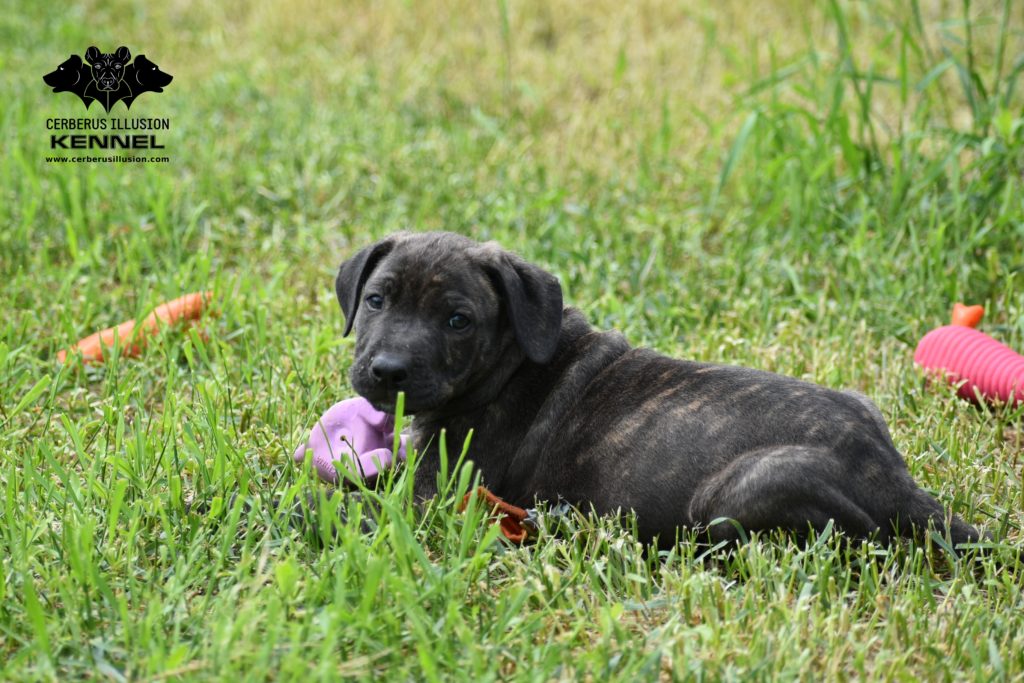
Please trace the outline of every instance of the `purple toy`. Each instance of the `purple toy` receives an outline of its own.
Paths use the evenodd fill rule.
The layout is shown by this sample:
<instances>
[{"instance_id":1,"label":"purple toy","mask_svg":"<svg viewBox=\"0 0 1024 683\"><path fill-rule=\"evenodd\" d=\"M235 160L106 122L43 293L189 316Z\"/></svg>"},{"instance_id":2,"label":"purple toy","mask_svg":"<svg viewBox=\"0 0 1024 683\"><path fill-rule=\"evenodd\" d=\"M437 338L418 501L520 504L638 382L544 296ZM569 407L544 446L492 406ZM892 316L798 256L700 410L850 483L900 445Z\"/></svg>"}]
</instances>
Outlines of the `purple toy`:
<instances>
[{"instance_id":1,"label":"purple toy","mask_svg":"<svg viewBox=\"0 0 1024 683\"><path fill-rule=\"evenodd\" d=\"M296 449L293 459L298 463L305 462L306 450L311 450L313 463L320 478L337 485L339 477L334 463L348 458L352 468L368 481L375 479L379 472L392 466L394 458L391 450L394 443L394 420L393 416L377 410L365 399L357 397L342 401L334 405L324 414L313 428L307 441ZM406 435L401 435L397 460L404 461L406 457Z\"/></svg>"}]
</instances>

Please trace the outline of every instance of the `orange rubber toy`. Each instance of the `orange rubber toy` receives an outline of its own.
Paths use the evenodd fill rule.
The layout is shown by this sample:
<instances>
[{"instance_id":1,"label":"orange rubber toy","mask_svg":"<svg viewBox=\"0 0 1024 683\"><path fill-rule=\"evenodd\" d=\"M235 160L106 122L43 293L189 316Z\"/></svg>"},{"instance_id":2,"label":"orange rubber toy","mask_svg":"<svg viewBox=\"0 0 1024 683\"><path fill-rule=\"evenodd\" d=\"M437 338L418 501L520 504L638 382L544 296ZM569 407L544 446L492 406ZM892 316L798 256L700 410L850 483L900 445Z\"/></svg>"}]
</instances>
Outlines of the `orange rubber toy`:
<instances>
[{"instance_id":1,"label":"orange rubber toy","mask_svg":"<svg viewBox=\"0 0 1024 683\"><path fill-rule=\"evenodd\" d=\"M82 339L69 349L60 351L57 355L58 360L63 363L69 355L74 356L80 353L83 363L103 363L106 348L114 346L116 338L121 346L121 355L127 357L138 357L145 345L147 338L152 336L164 325L180 322L187 324L199 318L206 306L212 298L212 292L207 291L188 294L158 306L138 325L134 319L96 333Z\"/></svg>"}]
</instances>

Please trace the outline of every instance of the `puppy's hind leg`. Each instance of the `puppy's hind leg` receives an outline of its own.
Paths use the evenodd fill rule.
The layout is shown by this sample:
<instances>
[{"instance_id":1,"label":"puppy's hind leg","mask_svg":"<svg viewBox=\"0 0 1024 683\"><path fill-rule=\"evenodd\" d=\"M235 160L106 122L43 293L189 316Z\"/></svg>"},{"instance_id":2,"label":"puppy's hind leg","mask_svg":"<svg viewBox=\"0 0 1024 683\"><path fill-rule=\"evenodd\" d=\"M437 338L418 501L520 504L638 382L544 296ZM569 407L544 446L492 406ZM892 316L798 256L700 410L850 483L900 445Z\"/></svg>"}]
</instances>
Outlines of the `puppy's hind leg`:
<instances>
[{"instance_id":1,"label":"puppy's hind leg","mask_svg":"<svg viewBox=\"0 0 1024 683\"><path fill-rule=\"evenodd\" d=\"M866 538L874 535L884 542L889 540L888 530L875 522L870 515L840 490L835 482L842 481L841 473L835 472L827 450L812 447L784 446L756 450L741 456L700 488L690 503L690 520L703 527L720 518L735 520L746 532L783 528L802 535L812 529L821 533L831 519L839 529L852 536ZM731 523L720 523L706 528L713 542L738 540L739 532Z\"/></svg>"},{"instance_id":2,"label":"puppy's hind leg","mask_svg":"<svg viewBox=\"0 0 1024 683\"><path fill-rule=\"evenodd\" d=\"M900 536L910 538L920 537L930 526L943 537L948 534L954 548L961 543L974 543L982 540L982 534L976 529L954 515L947 526L945 513L940 503L920 488L908 478L907 484L913 492L908 496L898 498L900 508L891 525ZM892 449L897 450L880 409L866 396L853 390L844 390L843 393L857 400L871 417L882 436Z\"/></svg>"},{"instance_id":3,"label":"puppy's hind leg","mask_svg":"<svg viewBox=\"0 0 1024 683\"><path fill-rule=\"evenodd\" d=\"M969 543L976 543L983 540L983 536L978 530L955 515L951 515L949 522L946 522L946 514L942 506L935 498L915 485L913 493L906 501L902 510L898 511L895 521L899 535L908 538L920 538L930 527L941 536L948 536L954 549L960 544Z\"/></svg>"}]
</instances>

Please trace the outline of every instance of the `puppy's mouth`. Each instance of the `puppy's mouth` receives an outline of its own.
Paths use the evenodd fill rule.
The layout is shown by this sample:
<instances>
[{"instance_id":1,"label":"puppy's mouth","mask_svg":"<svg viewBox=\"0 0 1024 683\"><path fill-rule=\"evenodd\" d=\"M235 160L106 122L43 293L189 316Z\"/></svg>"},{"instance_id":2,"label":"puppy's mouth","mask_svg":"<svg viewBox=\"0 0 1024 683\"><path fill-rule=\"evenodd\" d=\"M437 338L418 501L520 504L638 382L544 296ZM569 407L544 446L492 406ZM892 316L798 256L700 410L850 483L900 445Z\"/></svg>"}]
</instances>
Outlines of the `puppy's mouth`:
<instances>
[{"instance_id":1,"label":"puppy's mouth","mask_svg":"<svg viewBox=\"0 0 1024 683\"><path fill-rule=\"evenodd\" d=\"M407 416L436 409L445 403L446 399L445 392L439 391L437 387L414 384L396 387L373 381L355 374L352 378L352 385L356 392L371 403L376 409L389 414L396 414L399 392L404 393L403 413Z\"/></svg>"},{"instance_id":2,"label":"puppy's mouth","mask_svg":"<svg viewBox=\"0 0 1024 683\"><path fill-rule=\"evenodd\" d=\"M365 398L378 410L393 415L397 412L398 390L383 390L375 392L358 392ZM439 406L442 402L432 397L420 397L406 393L403 406L403 415L412 415L431 410Z\"/></svg>"}]
</instances>

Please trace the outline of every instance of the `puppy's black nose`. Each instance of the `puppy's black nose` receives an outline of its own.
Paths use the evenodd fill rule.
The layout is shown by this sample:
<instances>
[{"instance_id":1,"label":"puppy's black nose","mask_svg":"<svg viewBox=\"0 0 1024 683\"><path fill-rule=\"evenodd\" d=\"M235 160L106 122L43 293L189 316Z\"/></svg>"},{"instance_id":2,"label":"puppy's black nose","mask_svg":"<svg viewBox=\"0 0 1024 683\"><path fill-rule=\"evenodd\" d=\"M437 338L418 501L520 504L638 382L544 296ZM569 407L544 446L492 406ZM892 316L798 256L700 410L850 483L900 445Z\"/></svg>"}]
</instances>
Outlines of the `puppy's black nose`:
<instances>
[{"instance_id":1,"label":"puppy's black nose","mask_svg":"<svg viewBox=\"0 0 1024 683\"><path fill-rule=\"evenodd\" d=\"M370 369L375 379L393 388L398 388L408 377L409 362L406 358L392 353L383 353L374 357L371 363Z\"/></svg>"}]
</instances>

